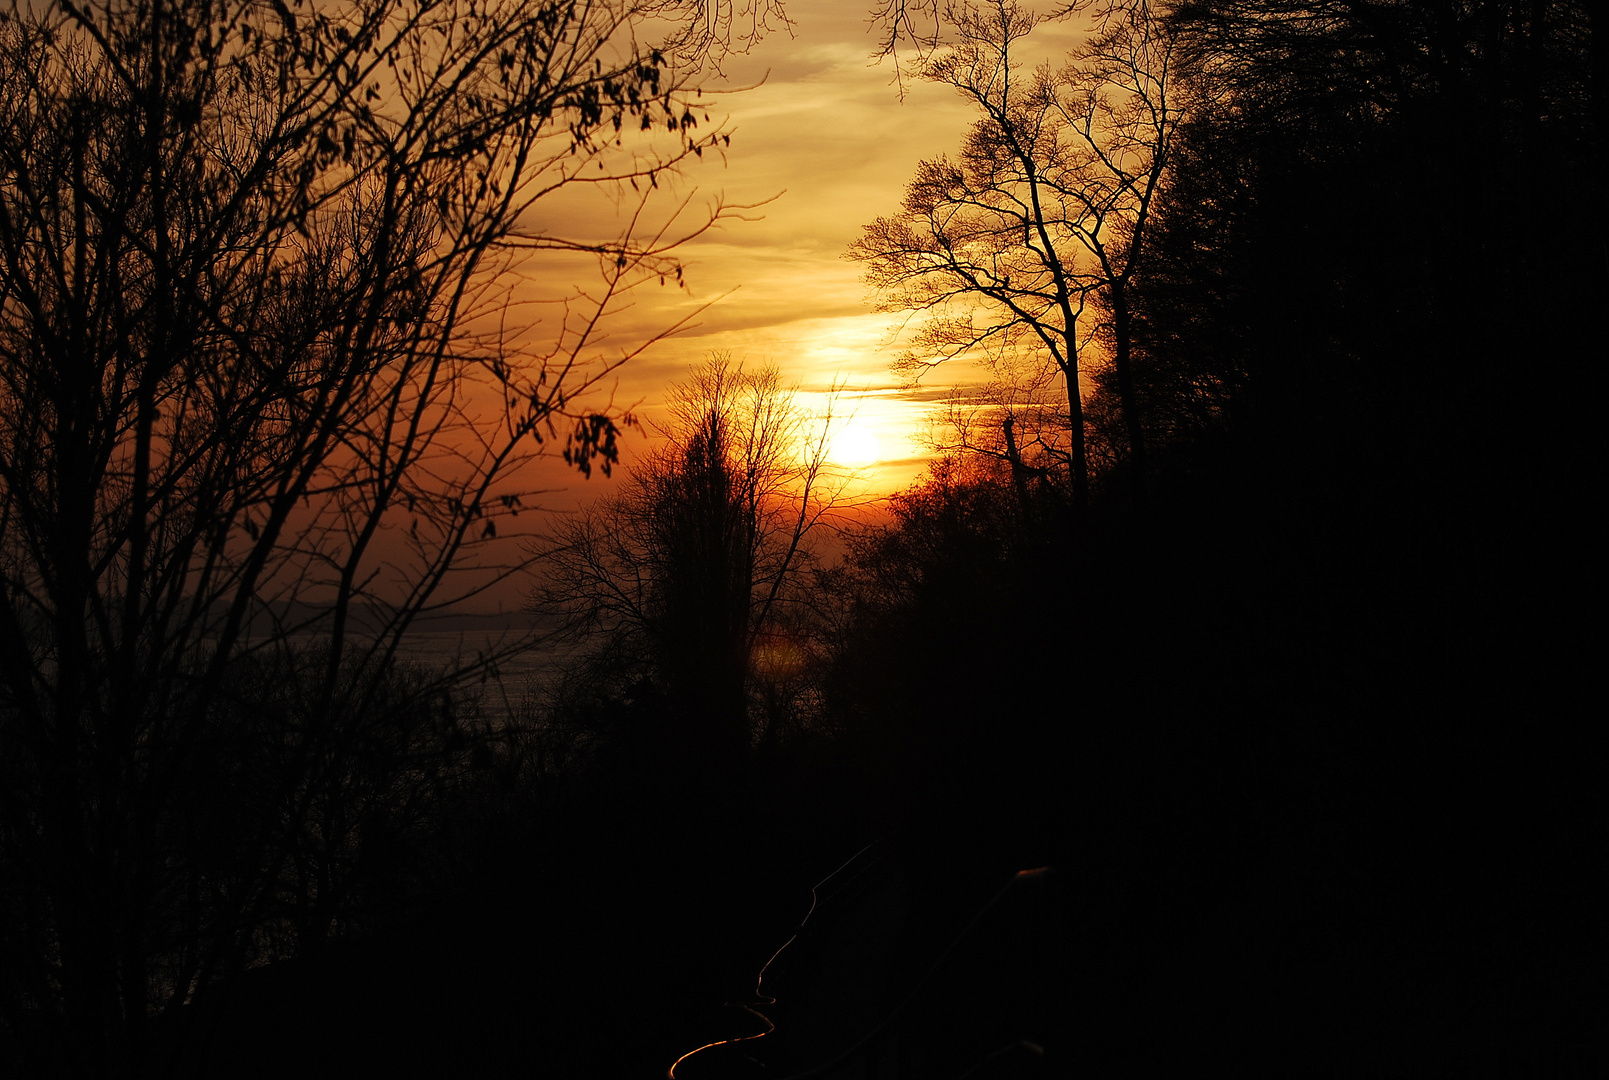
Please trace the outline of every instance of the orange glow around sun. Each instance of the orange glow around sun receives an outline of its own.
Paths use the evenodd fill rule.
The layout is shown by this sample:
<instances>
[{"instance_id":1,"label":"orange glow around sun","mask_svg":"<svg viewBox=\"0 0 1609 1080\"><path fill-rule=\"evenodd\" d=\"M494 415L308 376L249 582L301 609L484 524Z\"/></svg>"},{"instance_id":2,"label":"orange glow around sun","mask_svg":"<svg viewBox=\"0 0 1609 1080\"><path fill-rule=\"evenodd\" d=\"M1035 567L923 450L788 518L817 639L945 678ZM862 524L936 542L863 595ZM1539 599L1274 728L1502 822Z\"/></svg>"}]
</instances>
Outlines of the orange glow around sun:
<instances>
[{"instance_id":1,"label":"orange glow around sun","mask_svg":"<svg viewBox=\"0 0 1609 1080\"><path fill-rule=\"evenodd\" d=\"M801 456L820 453L835 484L843 485L837 496L855 503L884 498L918 480L933 456L930 434L938 405L913 394L885 377L880 385L864 371L847 374L841 370L827 373L827 379L801 387L793 403L812 420ZM810 349L800 349L794 354L800 367L809 368ZM820 378L819 361L816 370L809 373Z\"/></svg>"}]
</instances>

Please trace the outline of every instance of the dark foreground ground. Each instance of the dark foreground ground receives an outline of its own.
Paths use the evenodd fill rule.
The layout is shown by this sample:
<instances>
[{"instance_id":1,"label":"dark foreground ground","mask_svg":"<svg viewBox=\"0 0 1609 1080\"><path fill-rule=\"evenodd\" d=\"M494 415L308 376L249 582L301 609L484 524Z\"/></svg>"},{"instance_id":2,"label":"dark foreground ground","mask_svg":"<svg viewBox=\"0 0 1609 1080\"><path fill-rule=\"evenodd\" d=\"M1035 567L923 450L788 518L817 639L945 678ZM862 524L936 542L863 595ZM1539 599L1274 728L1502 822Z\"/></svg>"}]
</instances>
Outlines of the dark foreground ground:
<instances>
[{"instance_id":1,"label":"dark foreground ground","mask_svg":"<svg viewBox=\"0 0 1609 1080\"><path fill-rule=\"evenodd\" d=\"M871 767L822 756L760 762L743 778L680 777L642 762L521 838L412 930L248 977L204 1014L216 1023L204 1076L654 1077L698 1045L757 1033L774 1020L776 1034L697 1054L678 1076L1470 1076L1609 1076L1603 865L1609 819L1599 713L1583 674L1601 665L1571 542L1521 519L1467 530L1456 514L1384 508L1370 516L1257 513L1246 492L1205 489L1168 508L1170 528L1140 520L1099 539L1063 582L1012 592L1033 602L1002 648L1003 612L971 614L972 636L926 650L935 671L893 686L888 700L908 716ZM801 923L815 911L756 992L755 977ZM1050 631L1073 616L1101 632L1077 638Z\"/></svg>"},{"instance_id":2,"label":"dark foreground ground","mask_svg":"<svg viewBox=\"0 0 1609 1080\"><path fill-rule=\"evenodd\" d=\"M1468 823L1433 819L1389 844L1370 843L1369 827L1304 817L1287 795L1239 791L1246 809L1215 807L1112 851L1097 842L1061 847L1041 874L1043 849L996 827L952 823L893 831L828 878L853 853L772 836L772 847L706 847L708 832L577 860L562 881L515 874L432 923L430 932L366 942L319 963L296 963L246 979L229 1000L206 1076L460 1076L653 1077L702 1044L774 1033L701 1052L678 1068L681 1078L818 1075L844 1077L1160 1076L1202 1071L1274 1076L1592 1076L1608 1065L1603 1007L1601 912L1569 886L1558 860L1591 859L1560 834L1534 848L1496 821L1480 839L1464 835ZM1229 814L1258 827L1226 837Z\"/></svg>"}]
</instances>

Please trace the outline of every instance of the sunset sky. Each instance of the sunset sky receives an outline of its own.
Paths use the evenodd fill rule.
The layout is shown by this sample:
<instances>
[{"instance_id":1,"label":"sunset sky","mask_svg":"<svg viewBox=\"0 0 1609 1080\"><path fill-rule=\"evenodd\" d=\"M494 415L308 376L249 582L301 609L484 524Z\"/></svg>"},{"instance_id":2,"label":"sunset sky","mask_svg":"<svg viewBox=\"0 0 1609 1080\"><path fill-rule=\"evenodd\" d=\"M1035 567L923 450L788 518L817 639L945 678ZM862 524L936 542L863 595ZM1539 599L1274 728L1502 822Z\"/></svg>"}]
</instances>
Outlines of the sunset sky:
<instances>
[{"instance_id":1,"label":"sunset sky","mask_svg":"<svg viewBox=\"0 0 1609 1080\"><path fill-rule=\"evenodd\" d=\"M879 462L866 469L865 483L883 494L909 483L924 470L930 416L953 384L973 375L958 368L929 377L920 388L905 388L889 368L898 350L887 345L896 317L872 312L858 265L843 258L845 249L874 217L895 211L918 162L956 147L972 116L953 91L907 79L902 101L891 61L874 62L864 0L819 0L794 6L795 34L775 33L748 55L728 58L724 80L703 85L711 117L733 135L723 160L709 155L685 169L671 197L692 195L691 214L717 196L729 204L769 203L700 237L682 250L688 288L639 288L633 305L608 324L609 346L624 349L714 301L689 328L621 368L615 401L653 420L666 388L717 350L754 367L774 362L787 382L801 385L805 407L820 406L819 393L837 380L851 390L839 406L853 411L861 452L875 438ZM1031 42L1040 56L1063 54L1073 39L1072 27L1056 24L1038 28ZM568 498L586 501L606 487L596 479L587 483L568 481ZM567 202L565 212L608 212L595 196L588 208ZM627 454L646 444L638 435Z\"/></svg>"}]
</instances>

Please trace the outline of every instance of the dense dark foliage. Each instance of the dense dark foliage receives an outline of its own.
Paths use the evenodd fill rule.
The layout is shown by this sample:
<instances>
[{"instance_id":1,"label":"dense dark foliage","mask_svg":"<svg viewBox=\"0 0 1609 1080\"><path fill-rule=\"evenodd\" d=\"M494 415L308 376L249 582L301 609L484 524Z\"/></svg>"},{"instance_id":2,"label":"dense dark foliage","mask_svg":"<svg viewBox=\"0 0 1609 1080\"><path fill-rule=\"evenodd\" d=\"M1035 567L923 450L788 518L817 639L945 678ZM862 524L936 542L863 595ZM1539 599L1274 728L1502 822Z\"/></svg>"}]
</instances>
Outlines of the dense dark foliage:
<instances>
[{"instance_id":1,"label":"dense dark foliage","mask_svg":"<svg viewBox=\"0 0 1609 1080\"><path fill-rule=\"evenodd\" d=\"M1016 808L997 819L1002 837L1032 832L1086 874L1082 912L1100 931L1078 945L1090 1010L1068 1026L1080 1056L1138 1076L1214 1063L1254 1072L1569 1071L1603 1067L1604 1047L1589 1018L1604 999L1588 972L1604 951L1586 853L1601 847L1604 758L1587 734L1580 592L1596 439L1587 411L1603 346L1594 314L1609 278L1602 200L1603 28L1585 4L1186 4L1170 16L1188 58L1189 120L1181 127L1130 290L1134 384L1150 460L1132 457L1114 370L1102 373L1084 411L1093 462L1103 463L1090 515L1043 531L1001 476L942 473L895 503L893 524L858 543L850 565L856 609L833 675L836 700L896 732L888 757L929 771L924 807ZM1063 817L1046 827L1047 801L1022 797L1040 776L1064 789ZM1116 314L1100 294L1110 351ZM1535 212L1568 192L1557 217Z\"/></svg>"}]
</instances>

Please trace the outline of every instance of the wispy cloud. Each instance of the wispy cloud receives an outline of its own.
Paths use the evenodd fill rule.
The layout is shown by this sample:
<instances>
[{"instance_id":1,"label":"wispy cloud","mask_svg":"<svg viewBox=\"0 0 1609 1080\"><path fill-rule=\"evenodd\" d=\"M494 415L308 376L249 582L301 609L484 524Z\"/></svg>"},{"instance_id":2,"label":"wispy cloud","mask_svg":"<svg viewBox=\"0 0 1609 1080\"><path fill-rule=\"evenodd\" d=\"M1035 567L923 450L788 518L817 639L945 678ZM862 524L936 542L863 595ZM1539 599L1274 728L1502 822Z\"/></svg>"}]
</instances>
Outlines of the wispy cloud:
<instances>
[{"instance_id":1,"label":"wispy cloud","mask_svg":"<svg viewBox=\"0 0 1609 1080\"><path fill-rule=\"evenodd\" d=\"M924 438L955 385L978 380L977 369L956 364L929 373L918 386L907 386L889 372L898 350L888 345L895 318L871 311L857 265L842 256L867 222L896 210L919 161L956 147L972 118L964 101L941 88L908 82L901 101L889 65L872 65L863 3L829 0L800 13L797 37L774 36L748 56L730 59L724 80L706 87L713 124L724 121L732 136L730 148L694 164L665 185L665 204L691 193L693 211L715 197L729 204L766 204L713 229L683 249L687 288L648 286L607 327L614 347L627 348L711 304L684 330L620 370L615 400L640 404L643 415L653 418L666 386L716 350L752 363L775 362L786 378L814 394L841 385L874 425L890 460L877 467L888 483L912 480L927 462ZM556 223L607 231L613 209L595 200L584 206L574 201L548 208ZM1053 27L1043 31L1049 56L1063 47Z\"/></svg>"}]
</instances>

